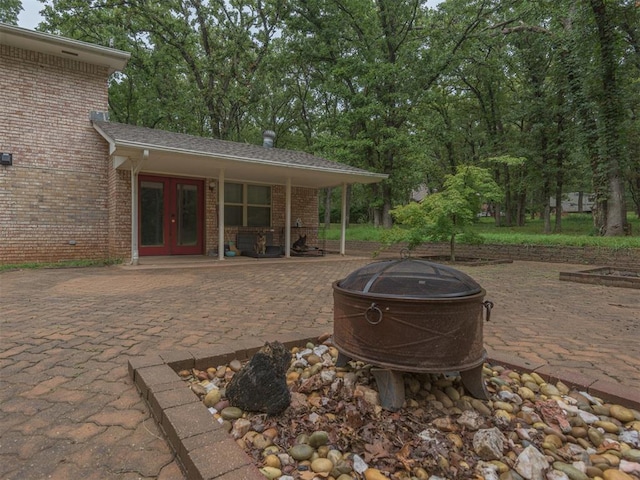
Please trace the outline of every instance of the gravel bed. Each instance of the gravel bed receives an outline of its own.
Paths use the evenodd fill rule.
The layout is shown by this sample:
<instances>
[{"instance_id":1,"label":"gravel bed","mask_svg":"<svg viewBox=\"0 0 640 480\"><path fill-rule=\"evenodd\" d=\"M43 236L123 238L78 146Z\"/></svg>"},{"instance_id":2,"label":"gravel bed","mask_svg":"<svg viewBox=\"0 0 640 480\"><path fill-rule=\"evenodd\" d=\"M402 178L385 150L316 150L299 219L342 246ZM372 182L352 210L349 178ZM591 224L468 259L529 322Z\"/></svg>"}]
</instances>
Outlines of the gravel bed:
<instances>
[{"instance_id":1,"label":"gravel bed","mask_svg":"<svg viewBox=\"0 0 640 480\"><path fill-rule=\"evenodd\" d=\"M308 344L291 349L291 364L285 377L291 396L291 405L279 415L247 412L230 405L224 394L227 384L244 365L237 360L203 370L185 370L178 373L210 410L214 419L224 424L237 443L253 458L263 474L269 479L404 480L451 479L526 480L640 480L640 412L617 405L609 404L584 392L572 390L562 383L549 384L536 374L509 370L497 365L484 364L483 373L491 399L485 402L467 396L457 375L404 374L406 403L397 413L382 409L370 366L355 360L343 368L334 367L338 352L331 344Z\"/></svg>"}]
</instances>

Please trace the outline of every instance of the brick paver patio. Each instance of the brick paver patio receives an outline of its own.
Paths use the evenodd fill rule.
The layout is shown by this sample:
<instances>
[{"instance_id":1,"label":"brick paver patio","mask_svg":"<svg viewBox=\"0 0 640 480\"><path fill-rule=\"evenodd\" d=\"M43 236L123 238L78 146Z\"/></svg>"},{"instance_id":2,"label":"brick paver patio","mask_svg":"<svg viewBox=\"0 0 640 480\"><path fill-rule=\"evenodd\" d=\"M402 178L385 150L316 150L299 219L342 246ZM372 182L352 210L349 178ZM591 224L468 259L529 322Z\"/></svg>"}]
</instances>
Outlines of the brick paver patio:
<instances>
[{"instance_id":1,"label":"brick paver patio","mask_svg":"<svg viewBox=\"0 0 640 480\"><path fill-rule=\"evenodd\" d=\"M180 479L184 478L171 452L127 374L127 360L154 353L236 345L282 334L300 334L300 339L332 330L332 284L371 259L330 256L322 258L246 261L201 261L157 268L127 267L17 271L0 274L0 479ZM586 266L525 262L478 267L461 267L482 285L495 306L483 336L490 355L495 358L515 356L533 364L600 382L614 391L636 395L640 385L640 295L637 290L558 281L558 272L583 270Z\"/></svg>"}]
</instances>

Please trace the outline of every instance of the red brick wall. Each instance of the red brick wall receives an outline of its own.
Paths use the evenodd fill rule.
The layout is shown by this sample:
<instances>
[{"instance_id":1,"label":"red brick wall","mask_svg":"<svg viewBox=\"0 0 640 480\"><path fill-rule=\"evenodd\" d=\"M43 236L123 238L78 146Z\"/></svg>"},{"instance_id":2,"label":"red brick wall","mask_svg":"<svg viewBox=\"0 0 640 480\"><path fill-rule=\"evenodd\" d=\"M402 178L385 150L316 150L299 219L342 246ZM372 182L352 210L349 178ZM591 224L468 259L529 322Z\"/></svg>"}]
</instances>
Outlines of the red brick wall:
<instances>
[{"instance_id":1,"label":"red brick wall","mask_svg":"<svg viewBox=\"0 0 640 480\"><path fill-rule=\"evenodd\" d=\"M0 45L0 62L3 66L0 78L0 151L13 153L13 165L0 168L0 263L6 264L33 261L54 261L72 259L101 259L110 256L107 241L109 225L108 191L111 187L106 143L91 126L88 115L94 110L107 111L107 72L104 68L11 47Z\"/></svg>"},{"instance_id":2,"label":"red brick wall","mask_svg":"<svg viewBox=\"0 0 640 480\"><path fill-rule=\"evenodd\" d=\"M292 187L292 207L291 220L292 226L299 217L304 226L316 231L318 226L318 190L309 188ZM206 241L205 252L212 252L217 249L218 244L217 199L217 179L208 179L206 183L207 194L205 227L206 231ZM284 229L286 217L286 188L282 185L274 185L272 189L272 230L274 243L284 246ZM238 228L228 228L225 234L225 242L230 239L234 240ZM209 181L213 184L210 190ZM292 235L292 243L296 240Z\"/></svg>"}]
</instances>

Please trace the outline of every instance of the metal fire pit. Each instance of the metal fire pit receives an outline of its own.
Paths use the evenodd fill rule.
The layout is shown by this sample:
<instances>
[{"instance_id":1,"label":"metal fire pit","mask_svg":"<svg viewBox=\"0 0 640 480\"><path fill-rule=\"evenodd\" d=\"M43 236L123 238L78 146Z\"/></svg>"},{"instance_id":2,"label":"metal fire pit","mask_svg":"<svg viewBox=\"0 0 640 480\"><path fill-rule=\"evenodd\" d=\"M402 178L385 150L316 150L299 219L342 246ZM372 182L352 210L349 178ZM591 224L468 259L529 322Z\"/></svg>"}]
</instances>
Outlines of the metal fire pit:
<instances>
[{"instance_id":1,"label":"metal fire pit","mask_svg":"<svg viewBox=\"0 0 640 480\"><path fill-rule=\"evenodd\" d=\"M489 399L482 377L482 366L486 358L486 352L483 346L483 310L488 322L493 303L484 300L485 290L466 274L447 266L422 260L408 259L375 262L355 271L344 279L333 283L334 297L334 325L333 342L340 353L339 364L343 365L352 359L358 359L379 368L372 369L378 384L382 406L391 410L398 410L404 401L404 386L401 372L436 373L459 372L464 386L469 393L479 399Z\"/></svg>"}]
</instances>

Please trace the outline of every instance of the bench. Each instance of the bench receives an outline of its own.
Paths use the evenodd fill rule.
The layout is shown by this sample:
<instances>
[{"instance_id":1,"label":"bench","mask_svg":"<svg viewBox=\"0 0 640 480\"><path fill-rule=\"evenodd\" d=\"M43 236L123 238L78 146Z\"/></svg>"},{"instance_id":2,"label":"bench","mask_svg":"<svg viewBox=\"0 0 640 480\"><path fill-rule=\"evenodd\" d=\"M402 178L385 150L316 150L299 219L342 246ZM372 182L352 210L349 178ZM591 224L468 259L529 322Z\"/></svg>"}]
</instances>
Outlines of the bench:
<instances>
[{"instance_id":1,"label":"bench","mask_svg":"<svg viewBox=\"0 0 640 480\"><path fill-rule=\"evenodd\" d=\"M237 235L236 248L240 251L242 256L247 256L255 258L276 258L282 256L282 248L277 245L273 245L273 234L269 232L263 234L266 238L266 249L265 254L258 254L255 249L258 233L239 233Z\"/></svg>"}]
</instances>

